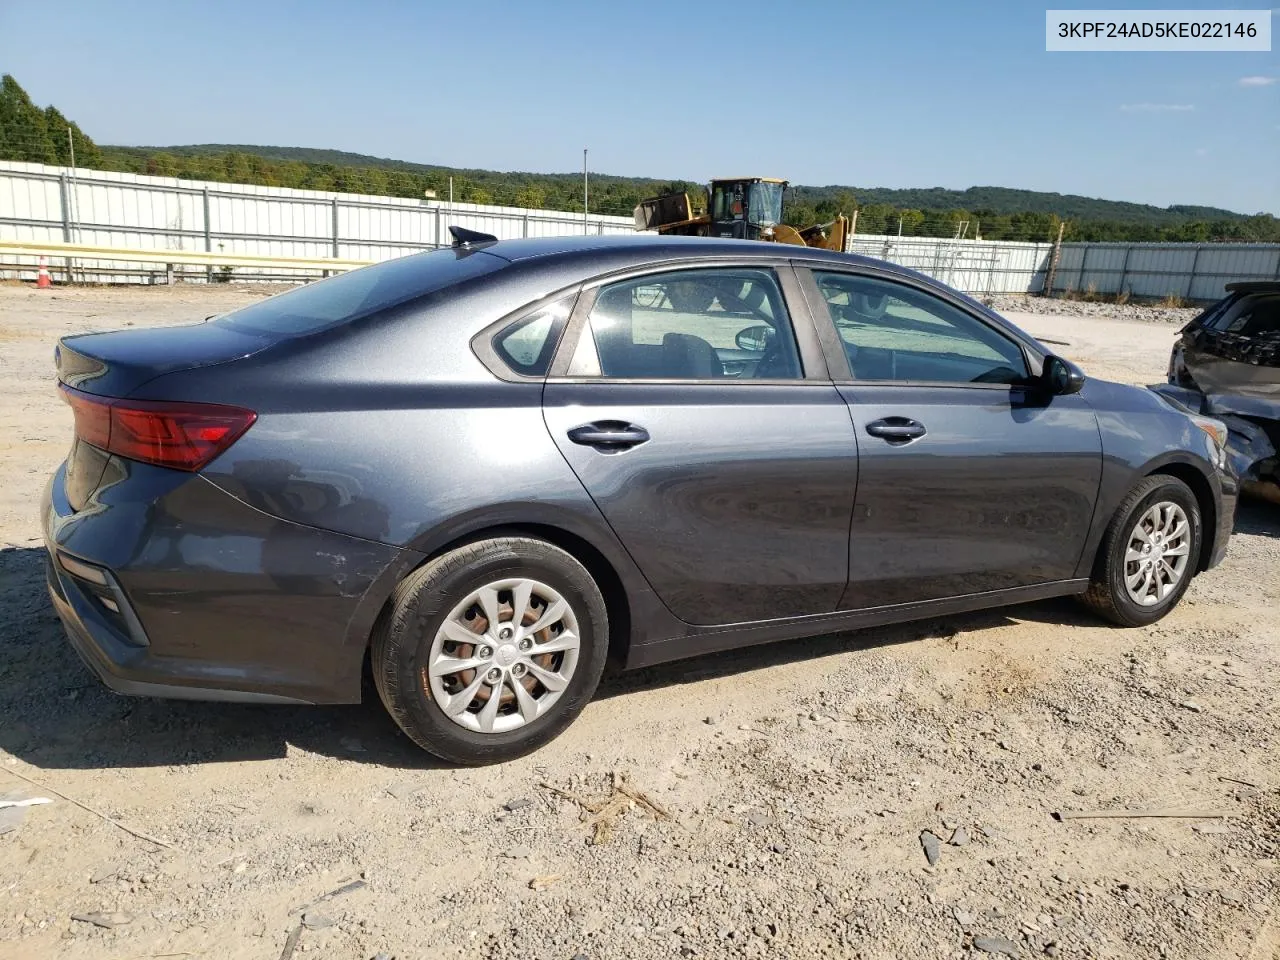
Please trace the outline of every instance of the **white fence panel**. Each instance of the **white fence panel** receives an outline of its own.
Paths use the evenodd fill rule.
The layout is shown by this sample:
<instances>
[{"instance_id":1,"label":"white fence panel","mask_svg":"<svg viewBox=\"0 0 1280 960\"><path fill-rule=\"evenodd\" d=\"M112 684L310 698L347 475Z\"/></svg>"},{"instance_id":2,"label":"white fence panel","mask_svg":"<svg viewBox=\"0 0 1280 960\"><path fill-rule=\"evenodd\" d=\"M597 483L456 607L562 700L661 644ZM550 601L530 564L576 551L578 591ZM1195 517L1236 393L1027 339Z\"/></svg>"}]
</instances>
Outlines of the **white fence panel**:
<instances>
[{"instance_id":1,"label":"white fence panel","mask_svg":"<svg viewBox=\"0 0 1280 960\"><path fill-rule=\"evenodd\" d=\"M380 260L450 244L449 224L508 238L634 232L631 218L528 209L299 190L195 181L0 161L0 239L65 240L109 246L305 257ZM152 282L165 272L153 265L139 266L135 272L76 260L82 275L101 268L104 272L89 278L114 282ZM236 268L231 276L246 279L290 275L262 268ZM31 269L0 271L0 276L34 277L34 264L18 260L14 265ZM205 279L206 271L187 269L185 279ZM66 265L50 264L56 275Z\"/></svg>"},{"instance_id":2,"label":"white fence panel","mask_svg":"<svg viewBox=\"0 0 1280 960\"><path fill-rule=\"evenodd\" d=\"M508 238L630 233L635 230L631 218L564 212L206 182L0 161L0 239L68 241L108 246L317 258L381 260L449 244L449 224ZM1063 243L1053 292L1129 293L1138 298L1176 297L1211 301L1231 280L1280 279L1280 244L1189 244ZM856 234L848 242L848 251L903 264L974 295L1043 292L1053 244ZM76 260L81 278L116 282L154 282L166 272L154 265L93 264ZM258 267L225 271L188 268L183 279L254 279L297 275ZM34 279L34 263L18 259L0 265L0 275ZM49 264L57 276L67 264Z\"/></svg>"},{"instance_id":3,"label":"white fence panel","mask_svg":"<svg viewBox=\"0 0 1280 960\"><path fill-rule=\"evenodd\" d=\"M854 235L848 245L849 252L886 260L918 271L974 295L1005 293L1039 292L1042 288L1052 245L1020 242L961 240L883 235Z\"/></svg>"}]
</instances>

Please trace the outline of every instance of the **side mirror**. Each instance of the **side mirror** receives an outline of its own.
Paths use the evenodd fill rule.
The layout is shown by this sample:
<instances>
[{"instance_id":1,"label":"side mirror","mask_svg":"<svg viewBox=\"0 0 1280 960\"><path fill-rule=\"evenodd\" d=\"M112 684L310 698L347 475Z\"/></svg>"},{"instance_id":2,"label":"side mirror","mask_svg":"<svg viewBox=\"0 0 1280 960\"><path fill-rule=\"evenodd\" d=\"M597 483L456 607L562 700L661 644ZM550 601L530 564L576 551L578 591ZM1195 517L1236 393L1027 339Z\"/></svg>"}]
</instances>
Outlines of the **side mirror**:
<instances>
[{"instance_id":1,"label":"side mirror","mask_svg":"<svg viewBox=\"0 0 1280 960\"><path fill-rule=\"evenodd\" d=\"M761 324L748 327L738 332L735 338L736 346L744 351L763 353L768 349L775 335L774 329L770 326Z\"/></svg>"},{"instance_id":2,"label":"side mirror","mask_svg":"<svg viewBox=\"0 0 1280 960\"><path fill-rule=\"evenodd\" d=\"M1049 355L1044 362L1042 378L1048 392L1053 395L1065 395L1077 393L1082 389L1086 381L1086 376L1082 370L1074 364L1056 355Z\"/></svg>"}]
</instances>

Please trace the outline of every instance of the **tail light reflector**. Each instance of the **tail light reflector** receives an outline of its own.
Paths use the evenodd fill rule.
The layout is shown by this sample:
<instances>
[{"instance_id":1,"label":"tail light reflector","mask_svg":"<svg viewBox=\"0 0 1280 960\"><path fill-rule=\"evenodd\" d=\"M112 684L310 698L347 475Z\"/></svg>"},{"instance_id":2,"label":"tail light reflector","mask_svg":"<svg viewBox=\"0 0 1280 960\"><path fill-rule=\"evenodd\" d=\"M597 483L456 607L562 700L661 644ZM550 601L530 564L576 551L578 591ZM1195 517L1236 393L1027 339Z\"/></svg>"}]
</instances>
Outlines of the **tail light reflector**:
<instances>
[{"instance_id":1,"label":"tail light reflector","mask_svg":"<svg viewBox=\"0 0 1280 960\"><path fill-rule=\"evenodd\" d=\"M181 402L130 400L97 396L60 384L60 393L73 410L76 436L84 442L125 458L191 472L198 471L231 446L257 419L253 411L229 405Z\"/></svg>"}]
</instances>

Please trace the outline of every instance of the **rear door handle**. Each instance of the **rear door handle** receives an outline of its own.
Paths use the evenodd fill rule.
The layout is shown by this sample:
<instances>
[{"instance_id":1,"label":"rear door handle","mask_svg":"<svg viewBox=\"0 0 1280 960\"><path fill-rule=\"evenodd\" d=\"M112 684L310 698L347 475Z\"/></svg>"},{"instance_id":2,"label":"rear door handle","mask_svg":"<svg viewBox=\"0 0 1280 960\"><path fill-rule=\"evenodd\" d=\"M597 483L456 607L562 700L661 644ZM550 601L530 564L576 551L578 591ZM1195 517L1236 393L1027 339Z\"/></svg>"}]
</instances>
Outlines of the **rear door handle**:
<instances>
[{"instance_id":1,"label":"rear door handle","mask_svg":"<svg viewBox=\"0 0 1280 960\"><path fill-rule=\"evenodd\" d=\"M892 444L904 444L924 436L927 431L923 424L909 418L893 416L881 419L867 424L866 429L867 433L873 436L881 438Z\"/></svg>"},{"instance_id":2,"label":"rear door handle","mask_svg":"<svg viewBox=\"0 0 1280 960\"><path fill-rule=\"evenodd\" d=\"M595 447L605 452L615 452L645 443L650 439L648 432L642 427L629 423L617 421L599 421L569 429L567 434L569 439L577 444Z\"/></svg>"}]
</instances>

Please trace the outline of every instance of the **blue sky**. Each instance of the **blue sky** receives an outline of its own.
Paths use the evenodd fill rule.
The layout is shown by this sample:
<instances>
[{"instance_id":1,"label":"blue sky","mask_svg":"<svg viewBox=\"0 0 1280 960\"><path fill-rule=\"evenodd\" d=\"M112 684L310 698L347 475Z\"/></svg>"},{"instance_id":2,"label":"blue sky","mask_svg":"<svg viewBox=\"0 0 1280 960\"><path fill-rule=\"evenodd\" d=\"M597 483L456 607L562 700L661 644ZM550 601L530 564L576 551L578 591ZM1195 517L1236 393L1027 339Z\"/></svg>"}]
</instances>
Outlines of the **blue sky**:
<instances>
[{"instance_id":1,"label":"blue sky","mask_svg":"<svg viewBox=\"0 0 1280 960\"><path fill-rule=\"evenodd\" d=\"M1280 82L1280 53L1046 53L1044 47L1045 4L885 2L576 2L261 2L63 2L50 7L0 0L0 71L13 73L39 104L54 103L99 142L146 145L221 142L329 147L414 161L500 169L565 171L577 168L588 145L594 171L697 180L745 173L784 176L797 183L903 187L997 185L1154 203L1196 203L1280 214Z\"/></svg>"}]
</instances>

